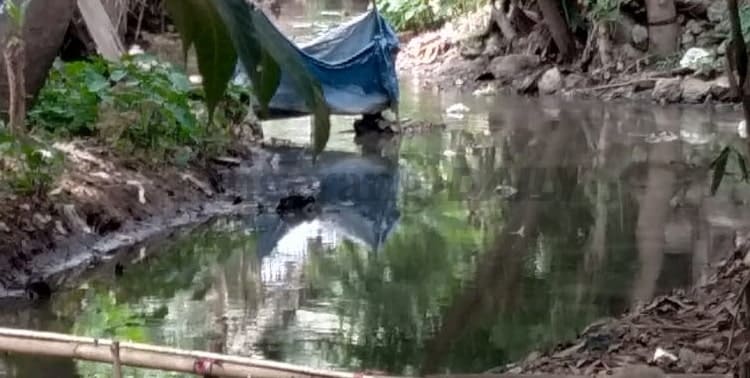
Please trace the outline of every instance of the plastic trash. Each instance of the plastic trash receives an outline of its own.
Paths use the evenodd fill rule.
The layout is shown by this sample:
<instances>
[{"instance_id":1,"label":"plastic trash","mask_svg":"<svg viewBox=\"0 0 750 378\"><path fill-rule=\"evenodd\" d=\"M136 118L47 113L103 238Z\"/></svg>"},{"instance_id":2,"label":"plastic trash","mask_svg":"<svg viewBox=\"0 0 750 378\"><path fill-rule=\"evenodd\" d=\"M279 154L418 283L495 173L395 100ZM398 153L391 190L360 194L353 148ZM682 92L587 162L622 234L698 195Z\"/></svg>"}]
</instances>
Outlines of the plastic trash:
<instances>
[{"instance_id":1,"label":"plastic trash","mask_svg":"<svg viewBox=\"0 0 750 378\"><path fill-rule=\"evenodd\" d=\"M746 139L748 136L746 121L744 120L743 120L738 124L737 129L738 134L742 139Z\"/></svg>"},{"instance_id":2,"label":"plastic trash","mask_svg":"<svg viewBox=\"0 0 750 378\"><path fill-rule=\"evenodd\" d=\"M671 353L660 347L657 347L653 356L653 361L658 361L662 359L668 359L672 361L677 361L678 357Z\"/></svg>"},{"instance_id":3,"label":"plastic trash","mask_svg":"<svg viewBox=\"0 0 750 378\"><path fill-rule=\"evenodd\" d=\"M679 139L679 136L669 131L662 131L657 133L652 133L646 136L645 139L646 142L652 144L658 143L671 142Z\"/></svg>"},{"instance_id":4,"label":"plastic trash","mask_svg":"<svg viewBox=\"0 0 750 378\"><path fill-rule=\"evenodd\" d=\"M470 111L470 108L469 108L465 105L461 103L456 103L447 108L446 112L448 117L454 118L457 119L462 119L464 118L464 114Z\"/></svg>"},{"instance_id":5,"label":"plastic trash","mask_svg":"<svg viewBox=\"0 0 750 378\"><path fill-rule=\"evenodd\" d=\"M695 70L699 70L704 67L709 66L713 63L714 57L712 53L705 49L696 47L688 49L681 59L679 63L681 68L691 68Z\"/></svg>"}]
</instances>

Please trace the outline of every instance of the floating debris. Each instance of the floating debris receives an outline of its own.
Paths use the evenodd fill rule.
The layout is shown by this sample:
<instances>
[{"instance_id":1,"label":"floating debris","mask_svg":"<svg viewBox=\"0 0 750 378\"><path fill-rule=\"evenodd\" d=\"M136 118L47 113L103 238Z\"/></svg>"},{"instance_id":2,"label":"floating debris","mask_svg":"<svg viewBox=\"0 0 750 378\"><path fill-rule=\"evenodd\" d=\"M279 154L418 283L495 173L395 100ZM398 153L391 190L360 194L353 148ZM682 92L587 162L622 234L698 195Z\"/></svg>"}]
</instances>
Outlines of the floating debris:
<instances>
[{"instance_id":1,"label":"floating debris","mask_svg":"<svg viewBox=\"0 0 750 378\"><path fill-rule=\"evenodd\" d=\"M463 119L464 117L464 113L470 112L470 108L469 108L465 105L461 103L456 103L447 108L446 112L448 117L459 119Z\"/></svg>"},{"instance_id":2,"label":"floating debris","mask_svg":"<svg viewBox=\"0 0 750 378\"><path fill-rule=\"evenodd\" d=\"M646 142L652 144L660 143L671 142L678 140L679 136L669 131L661 131L657 133L652 133L646 136L645 139Z\"/></svg>"}]
</instances>

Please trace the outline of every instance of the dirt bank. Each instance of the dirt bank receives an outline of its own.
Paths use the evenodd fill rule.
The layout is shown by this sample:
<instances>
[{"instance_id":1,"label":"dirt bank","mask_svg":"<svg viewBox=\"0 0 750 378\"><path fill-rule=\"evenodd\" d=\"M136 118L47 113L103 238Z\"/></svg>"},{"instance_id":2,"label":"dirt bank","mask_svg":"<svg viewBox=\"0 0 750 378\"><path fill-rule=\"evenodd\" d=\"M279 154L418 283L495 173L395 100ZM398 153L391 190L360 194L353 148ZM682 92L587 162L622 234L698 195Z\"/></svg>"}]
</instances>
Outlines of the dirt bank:
<instances>
[{"instance_id":1,"label":"dirt bank","mask_svg":"<svg viewBox=\"0 0 750 378\"><path fill-rule=\"evenodd\" d=\"M505 16L498 18L498 11L487 7L449 23L438 30L415 35L408 33L402 34L402 50L399 56L398 67L401 73L424 85L443 89L454 88L473 92L478 96L507 91L523 95L555 94L602 98L607 100L620 98L650 101L657 103L735 103L736 99L725 73L725 56L729 26L725 1L677 0L677 8L681 32L681 50L672 56L659 58L648 54L648 32L642 3L635 1L623 1L618 21L613 21L604 37L593 32L594 26L588 24L589 32L578 38L576 59L568 63L561 63L550 34L533 2L518 9L511 8ZM514 37L506 38L501 30L509 22L514 28Z\"/></svg>"},{"instance_id":2,"label":"dirt bank","mask_svg":"<svg viewBox=\"0 0 750 378\"><path fill-rule=\"evenodd\" d=\"M680 374L721 374L739 372L750 360L747 352L750 345L750 316L748 310L748 280L750 276L749 244L745 242L734 253L712 268L712 272L703 283L691 290L674 292L670 295L659 297L640 307L615 319L606 319L591 325L581 332L579 338L559 345L551 350L533 352L525 360L493 370L493 372L522 373L543 373L584 375L610 374L614 371L628 366L649 364L657 367L667 373Z\"/></svg>"},{"instance_id":3,"label":"dirt bank","mask_svg":"<svg viewBox=\"0 0 750 378\"><path fill-rule=\"evenodd\" d=\"M225 177L234 170L250 164L251 154L247 151L203 164L191 164L183 167L152 161L144 157L120 157L109 147L97 144L94 140L79 141L59 143L54 146L65 155L63 173L55 180L49 193L22 196L0 192L0 291L0 297L24 295L24 287L31 281L43 280L54 288L79 271L95 264L114 251L179 226L208 220L212 216L248 212L253 206L235 191L224 188Z\"/></svg>"}]
</instances>

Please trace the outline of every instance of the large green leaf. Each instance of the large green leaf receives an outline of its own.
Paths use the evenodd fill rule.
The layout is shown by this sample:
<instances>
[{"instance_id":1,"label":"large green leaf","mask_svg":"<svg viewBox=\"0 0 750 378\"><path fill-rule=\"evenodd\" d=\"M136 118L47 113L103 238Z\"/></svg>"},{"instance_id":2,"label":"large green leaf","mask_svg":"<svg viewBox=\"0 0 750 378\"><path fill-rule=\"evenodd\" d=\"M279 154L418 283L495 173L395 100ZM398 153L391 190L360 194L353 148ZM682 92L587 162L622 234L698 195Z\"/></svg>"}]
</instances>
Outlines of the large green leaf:
<instances>
[{"instance_id":1,"label":"large green leaf","mask_svg":"<svg viewBox=\"0 0 750 378\"><path fill-rule=\"evenodd\" d=\"M715 195L723 179L726 172L726 168L731 149L730 147L725 147L721 152L717 158L711 163L710 168L714 170L711 186L711 195Z\"/></svg>"},{"instance_id":2,"label":"large green leaf","mask_svg":"<svg viewBox=\"0 0 750 378\"><path fill-rule=\"evenodd\" d=\"M244 0L214 0L219 12L222 16L235 44L241 60L252 81L259 100L265 107L277 89L281 78L280 67L290 77L313 116L313 144L316 154L323 150L328 140L330 131L330 111L325 101L320 83L311 75L297 50L290 43L263 14L260 10L250 5Z\"/></svg>"},{"instance_id":3,"label":"large green leaf","mask_svg":"<svg viewBox=\"0 0 750 378\"><path fill-rule=\"evenodd\" d=\"M232 76L237 60L237 56L233 47L232 40L222 18L214 5L223 1L217 0L166 0L166 6L182 38L185 57L191 47L195 46L198 62L198 67L203 79L203 83L210 119L212 118L214 109L223 96L228 83Z\"/></svg>"}]
</instances>

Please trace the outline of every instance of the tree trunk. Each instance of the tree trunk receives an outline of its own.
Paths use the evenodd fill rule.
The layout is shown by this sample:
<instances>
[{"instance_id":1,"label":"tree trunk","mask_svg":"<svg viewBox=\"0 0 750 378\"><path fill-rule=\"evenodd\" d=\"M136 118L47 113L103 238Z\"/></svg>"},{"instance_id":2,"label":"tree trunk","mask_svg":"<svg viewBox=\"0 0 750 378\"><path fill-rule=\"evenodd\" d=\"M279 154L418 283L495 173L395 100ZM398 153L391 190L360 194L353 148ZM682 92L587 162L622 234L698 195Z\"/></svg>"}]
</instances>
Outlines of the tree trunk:
<instances>
[{"instance_id":1,"label":"tree trunk","mask_svg":"<svg viewBox=\"0 0 750 378\"><path fill-rule=\"evenodd\" d=\"M561 4L560 0L539 0L539 5L544 21L547 26L558 49L560 54L559 58L563 61L569 61L573 56L575 52L575 44L572 33L562 13Z\"/></svg>"},{"instance_id":2,"label":"tree trunk","mask_svg":"<svg viewBox=\"0 0 750 378\"><path fill-rule=\"evenodd\" d=\"M13 135L24 135L26 130L25 124L26 112L26 95L24 71L25 63L24 42L19 38L13 35L6 45L3 55L5 62L8 83L9 101L9 129Z\"/></svg>"},{"instance_id":3,"label":"tree trunk","mask_svg":"<svg viewBox=\"0 0 750 378\"><path fill-rule=\"evenodd\" d=\"M24 25L25 61L32 63L25 66L25 84L27 96L33 97L43 85L51 66L61 47L65 33L75 10L75 0L31 0L27 11ZM9 93L4 58L0 55L0 109L0 119L7 116ZM4 15L0 15L0 41L5 41L11 25Z\"/></svg>"},{"instance_id":4,"label":"tree trunk","mask_svg":"<svg viewBox=\"0 0 750 378\"><path fill-rule=\"evenodd\" d=\"M634 308L652 299L657 294L657 284L663 267L665 239L665 229L670 217L670 200L673 196L677 181L677 175L673 167L668 164L681 156L680 141L673 141L653 144L648 154L648 160L649 166L645 184L645 190L639 201L639 210L636 228L636 237L640 266L635 283L632 296ZM679 133L680 117L676 109L655 111L654 116L658 130Z\"/></svg>"},{"instance_id":5,"label":"tree trunk","mask_svg":"<svg viewBox=\"0 0 750 378\"><path fill-rule=\"evenodd\" d=\"M679 46L679 34L680 30L676 15L676 9L674 0L647 0L647 15L649 26L649 51L653 54L663 56L671 54L677 51Z\"/></svg>"}]
</instances>

